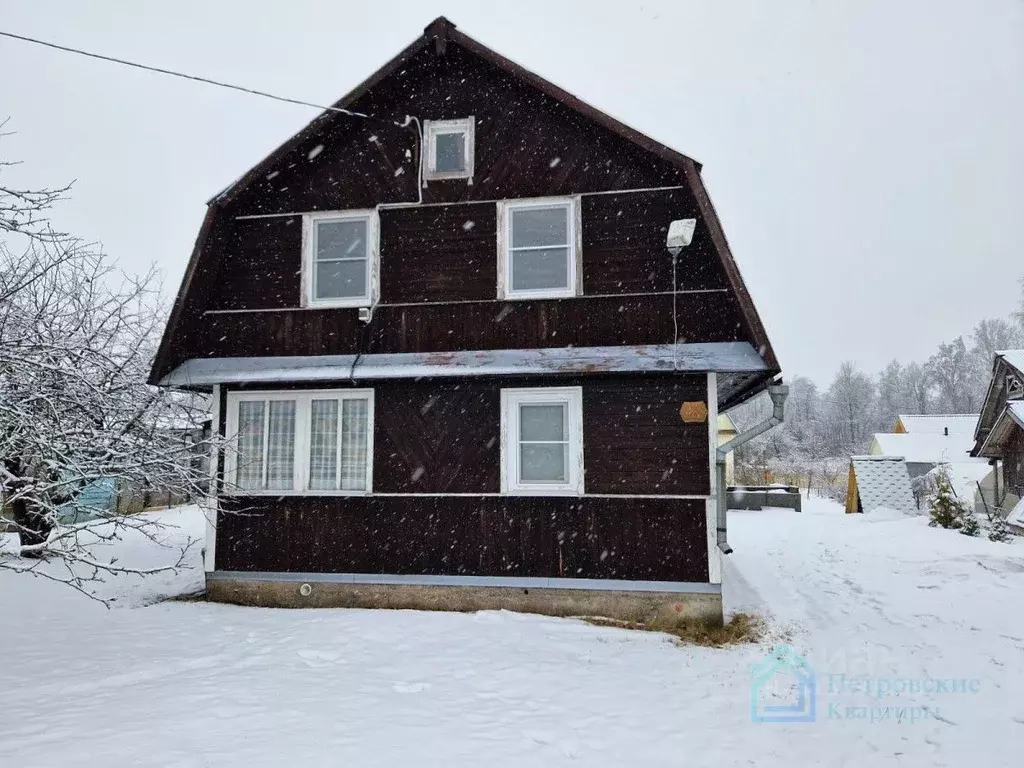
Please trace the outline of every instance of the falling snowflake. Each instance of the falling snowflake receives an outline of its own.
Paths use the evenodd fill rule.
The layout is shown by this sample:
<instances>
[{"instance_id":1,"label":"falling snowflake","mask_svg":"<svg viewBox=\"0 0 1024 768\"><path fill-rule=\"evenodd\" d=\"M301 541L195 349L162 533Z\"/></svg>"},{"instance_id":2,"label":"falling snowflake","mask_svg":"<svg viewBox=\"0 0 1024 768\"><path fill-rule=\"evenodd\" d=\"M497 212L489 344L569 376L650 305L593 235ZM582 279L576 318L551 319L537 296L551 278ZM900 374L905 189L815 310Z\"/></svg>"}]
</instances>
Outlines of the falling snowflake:
<instances>
[{"instance_id":1,"label":"falling snowflake","mask_svg":"<svg viewBox=\"0 0 1024 768\"><path fill-rule=\"evenodd\" d=\"M464 231L468 231L472 230L475 226L475 222L471 220L468 220L463 223L462 227Z\"/></svg>"},{"instance_id":2,"label":"falling snowflake","mask_svg":"<svg viewBox=\"0 0 1024 768\"><path fill-rule=\"evenodd\" d=\"M318 144L309 151L307 155L307 159L311 161L315 158L322 152L324 148L324 144Z\"/></svg>"},{"instance_id":3,"label":"falling snowflake","mask_svg":"<svg viewBox=\"0 0 1024 768\"><path fill-rule=\"evenodd\" d=\"M549 168L553 169L559 165L561 161L561 157L554 157L549 163Z\"/></svg>"}]
</instances>

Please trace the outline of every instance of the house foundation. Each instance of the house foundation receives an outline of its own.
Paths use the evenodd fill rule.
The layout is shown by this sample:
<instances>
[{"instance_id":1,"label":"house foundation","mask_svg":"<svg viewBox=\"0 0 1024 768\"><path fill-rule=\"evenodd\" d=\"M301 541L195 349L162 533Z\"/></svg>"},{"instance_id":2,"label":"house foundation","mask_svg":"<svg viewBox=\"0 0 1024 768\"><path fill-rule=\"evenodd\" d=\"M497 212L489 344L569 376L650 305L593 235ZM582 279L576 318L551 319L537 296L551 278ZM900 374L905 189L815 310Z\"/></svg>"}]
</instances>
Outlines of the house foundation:
<instances>
[{"instance_id":1,"label":"house foundation","mask_svg":"<svg viewBox=\"0 0 1024 768\"><path fill-rule=\"evenodd\" d=\"M628 622L641 623L650 628L670 630L697 621L720 624L723 616L720 585L694 585L693 591L641 591L633 589L610 589L521 586L510 587L433 584L380 584L317 580L308 582L300 573L293 578L281 578L285 574L275 574L272 579L238 575L224 576L207 574L207 595L209 600L239 605L280 608L353 608L430 610L464 612L502 610L562 617L596 616Z\"/></svg>"}]
</instances>

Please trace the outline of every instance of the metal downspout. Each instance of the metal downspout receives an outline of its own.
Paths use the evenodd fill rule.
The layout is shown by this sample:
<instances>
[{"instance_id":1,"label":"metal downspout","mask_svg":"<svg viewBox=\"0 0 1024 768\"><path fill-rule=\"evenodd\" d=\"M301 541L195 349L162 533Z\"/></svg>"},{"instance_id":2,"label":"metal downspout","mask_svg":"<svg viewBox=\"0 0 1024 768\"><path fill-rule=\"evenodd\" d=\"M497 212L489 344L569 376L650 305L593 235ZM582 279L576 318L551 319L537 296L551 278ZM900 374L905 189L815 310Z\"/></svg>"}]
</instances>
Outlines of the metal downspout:
<instances>
[{"instance_id":1,"label":"metal downspout","mask_svg":"<svg viewBox=\"0 0 1024 768\"><path fill-rule=\"evenodd\" d=\"M725 464L728 453L782 423L784 418L784 406L789 390L788 386L781 384L769 385L768 392L773 404L773 413L769 418L744 433L738 434L730 440L717 448L716 456L717 504L717 542L719 550L724 554L729 554L733 551L727 540L727 509Z\"/></svg>"}]
</instances>

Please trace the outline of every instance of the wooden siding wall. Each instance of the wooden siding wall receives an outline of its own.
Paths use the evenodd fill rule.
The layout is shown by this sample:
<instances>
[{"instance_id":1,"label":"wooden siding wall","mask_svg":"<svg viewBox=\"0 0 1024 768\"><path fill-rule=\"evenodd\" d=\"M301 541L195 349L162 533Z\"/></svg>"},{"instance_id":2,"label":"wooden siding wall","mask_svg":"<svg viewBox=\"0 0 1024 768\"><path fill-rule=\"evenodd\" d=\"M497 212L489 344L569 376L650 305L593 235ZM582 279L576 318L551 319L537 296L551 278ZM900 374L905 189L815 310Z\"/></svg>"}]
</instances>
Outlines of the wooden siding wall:
<instances>
[{"instance_id":1,"label":"wooden siding wall","mask_svg":"<svg viewBox=\"0 0 1024 768\"><path fill-rule=\"evenodd\" d=\"M499 497L370 497L342 498L283 497L238 499L246 514L219 514L215 569L228 571L358 573L547 577L708 582L705 504L704 500Z\"/></svg>"},{"instance_id":2,"label":"wooden siding wall","mask_svg":"<svg viewBox=\"0 0 1024 768\"><path fill-rule=\"evenodd\" d=\"M701 376L647 378L602 376L581 380L451 380L366 382L375 392L374 493L418 494L413 496L222 498L222 506L245 508L246 515L220 515L215 566L220 570L526 576L689 581L708 581L705 499L638 498L634 495L696 495L709 493L708 424L683 424L678 412L681 401L706 399L706 380ZM500 490L500 388L539 385L583 385L585 493L608 496L558 497L442 496L434 494L497 494Z\"/></svg>"},{"instance_id":3,"label":"wooden siding wall","mask_svg":"<svg viewBox=\"0 0 1024 768\"><path fill-rule=\"evenodd\" d=\"M356 386L374 388L374 491L381 493L500 493L500 392L503 387L582 386L585 492L595 494L704 495L710 494L708 424L682 422L678 408L685 401L706 401L706 378L702 375L671 377L628 377L607 375L578 378L429 379L354 382ZM317 383L314 388L350 387L352 382Z\"/></svg>"},{"instance_id":4,"label":"wooden siding wall","mask_svg":"<svg viewBox=\"0 0 1024 768\"><path fill-rule=\"evenodd\" d=\"M191 334L179 336L178 362L190 356L238 356L348 354L359 352L424 352L479 349L667 343L673 338L672 268L663 243L669 221L694 213L682 190L595 196L582 199L582 264L584 294L582 298L510 302L497 300L496 204L387 210L381 213L381 302L368 329L351 309L300 310L301 217L241 220L226 228L221 269L208 288L212 310L280 310L260 312L204 314L195 319ZM681 339L688 342L744 340L743 321L706 233L699 228L693 244L681 257L675 303Z\"/></svg>"},{"instance_id":5,"label":"wooden siding wall","mask_svg":"<svg viewBox=\"0 0 1024 768\"><path fill-rule=\"evenodd\" d=\"M424 120L475 118L475 165L472 185L463 180L429 181L422 194L425 203L531 197L678 185L685 182L683 171L604 128L475 55L453 45L443 57L425 50L412 57L399 73L383 81L349 107L382 119L349 118L339 115L323 121L324 129L300 144L269 173L242 192L225 212L252 214L286 213L300 211L370 208L382 202L416 202L418 143L414 126L402 129L391 122L410 114Z\"/></svg>"},{"instance_id":6,"label":"wooden siding wall","mask_svg":"<svg viewBox=\"0 0 1024 768\"><path fill-rule=\"evenodd\" d=\"M1019 497L1024 497L1024 430L1014 429L1014 436L1007 442L1003 458L1003 470L1006 487Z\"/></svg>"},{"instance_id":7,"label":"wooden siding wall","mask_svg":"<svg viewBox=\"0 0 1024 768\"><path fill-rule=\"evenodd\" d=\"M584 345L663 343L672 341L671 261L663 245L669 221L687 216L699 219L694 242L681 256L677 288L711 293L681 293L677 304L681 339L688 342L754 340L727 281L707 224L681 170L602 127L455 45L443 56L423 51L352 106L369 114L439 119L475 115L476 161L474 180L431 181L423 191L425 207L381 210L381 304L365 334L354 309L296 310L300 303L301 215L238 220L242 216L367 208L383 203L416 201L416 135L385 120L335 118L229 203L214 203L209 236L160 374L191 357L430 351ZM582 256L583 298L526 302L497 302L496 200L582 193ZM220 310L275 310L260 313L206 314ZM677 186L668 191L615 192Z\"/></svg>"}]
</instances>

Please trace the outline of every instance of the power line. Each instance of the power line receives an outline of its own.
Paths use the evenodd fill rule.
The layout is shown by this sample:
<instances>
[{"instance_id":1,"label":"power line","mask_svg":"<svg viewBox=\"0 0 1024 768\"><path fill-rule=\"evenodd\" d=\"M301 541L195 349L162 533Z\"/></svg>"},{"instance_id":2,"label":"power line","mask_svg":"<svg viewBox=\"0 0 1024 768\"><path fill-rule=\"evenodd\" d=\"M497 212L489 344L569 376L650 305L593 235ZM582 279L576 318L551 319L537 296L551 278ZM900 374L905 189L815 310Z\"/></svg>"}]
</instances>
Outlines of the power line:
<instances>
[{"instance_id":1,"label":"power line","mask_svg":"<svg viewBox=\"0 0 1024 768\"><path fill-rule=\"evenodd\" d=\"M366 119L386 119L338 107L326 106L224 82L204 77L148 65L108 56L4 31L0 31L1 36L43 46L49 48L148 71L230 89L279 101ZM390 119L385 121L403 125Z\"/></svg>"}]
</instances>

